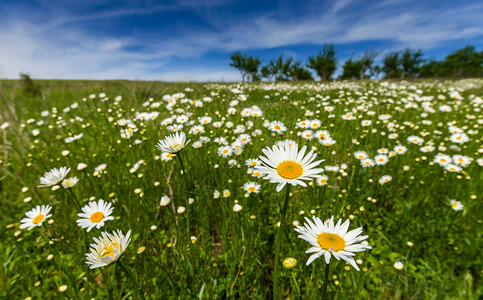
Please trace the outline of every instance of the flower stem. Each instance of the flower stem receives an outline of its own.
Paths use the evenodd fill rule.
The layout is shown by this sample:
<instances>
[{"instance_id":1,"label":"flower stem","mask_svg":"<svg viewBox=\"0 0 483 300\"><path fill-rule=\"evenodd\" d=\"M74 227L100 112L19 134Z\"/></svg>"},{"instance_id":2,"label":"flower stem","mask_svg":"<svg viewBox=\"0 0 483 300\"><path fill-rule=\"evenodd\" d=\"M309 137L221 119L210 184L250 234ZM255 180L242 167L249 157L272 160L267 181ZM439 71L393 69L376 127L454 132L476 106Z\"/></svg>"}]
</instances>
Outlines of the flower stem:
<instances>
[{"instance_id":1,"label":"flower stem","mask_svg":"<svg viewBox=\"0 0 483 300\"><path fill-rule=\"evenodd\" d=\"M329 264L326 264L325 271L325 277L323 286L322 295L322 300L325 300L327 295L327 289L329 274L330 262L329 260Z\"/></svg>"},{"instance_id":2,"label":"flower stem","mask_svg":"<svg viewBox=\"0 0 483 300\"><path fill-rule=\"evenodd\" d=\"M123 270L128 276L132 282L136 287L138 291L139 294L143 300L145 300L144 294L143 291L137 282L134 278L132 274L126 267L119 258L117 261L117 263Z\"/></svg>"},{"instance_id":3,"label":"flower stem","mask_svg":"<svg viewBox=\"0 0 483 300\"><path fill-rule=\"evenodd\" d=\"M281 219L280 226L277 233L275 244L275 258L274 265L273 280L274 284L273 289L273 298L278 300L278 276L280 261L279 263L280 257L280 250L283 236L282 234L285 222L285 218L289 200L290 194L290 186L288 183L286 186L286 194L284 203L281 209Z\"/></svg>"}]
</instances>

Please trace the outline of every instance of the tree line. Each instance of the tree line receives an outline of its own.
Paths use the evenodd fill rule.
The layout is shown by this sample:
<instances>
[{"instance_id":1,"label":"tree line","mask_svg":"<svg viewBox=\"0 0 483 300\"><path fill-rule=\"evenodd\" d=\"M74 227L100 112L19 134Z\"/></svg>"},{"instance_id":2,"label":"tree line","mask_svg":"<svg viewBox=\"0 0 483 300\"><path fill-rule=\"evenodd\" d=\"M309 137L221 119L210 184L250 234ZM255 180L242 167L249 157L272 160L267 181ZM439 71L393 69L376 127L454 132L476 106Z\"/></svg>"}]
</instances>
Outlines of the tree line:
<instances>
[{"instance_id":1,"label":"tree line","mask_svg":"<svg viewBox=\"0 0 483 300\"><path fill-rule=\"evenodd\" d=\"M361 55L349 59L342 65L342 74L335 79L351 79L355 80L359 79L380 78L381 74L383 78L394 79L423 78L450 78L483 77L483 51L477 52L474 46L467 46L451 53L443 60L424 59L422 50L407 48L403 50L389 52L384 55L381 65L375 63L376 58L380 55L382 51L367 50ZM299 60L295 60L291 57L286 58L282 55L269 61L268 64L262 66L262 62L260 58L237 51L231 54L231 66L239 70L243 81L260 81L264 79L270 81L309 81L314 80L311 70L323 81L332 80L338 65L338 59L334 45L326 43L316 55L310 56L305 64Z\"/></svg>"}]
</instances>

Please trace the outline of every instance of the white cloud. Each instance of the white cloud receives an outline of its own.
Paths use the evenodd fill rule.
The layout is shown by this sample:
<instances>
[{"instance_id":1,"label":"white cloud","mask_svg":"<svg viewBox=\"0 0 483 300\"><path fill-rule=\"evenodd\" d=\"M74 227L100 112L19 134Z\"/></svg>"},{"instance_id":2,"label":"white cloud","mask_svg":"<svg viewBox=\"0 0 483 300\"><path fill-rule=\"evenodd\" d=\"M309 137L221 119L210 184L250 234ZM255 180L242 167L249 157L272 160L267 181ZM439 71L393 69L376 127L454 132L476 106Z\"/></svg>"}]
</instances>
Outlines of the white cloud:
<instances>
[{"instance_id":1,"label":"white cloud","mask_svg":"<svg viewBox=\"0 0 483 300\"><path fill-rule=\"evenodd\" d=\"M33 78L126 79L194 80L239 80L238 72L228 65L228 53L235 50L264 49L304 44L321 45L326 42L340 44L347 44L364 41L381 40L392 42L394 47L431 48L453 40L482 38L483 34L483 4L477 4L450 9L437 8L429 12L411 6L411 0L396 1L388 0L371 6L360 8L361 2L352 0L340 0L333 3L331 7L319 7L313 3L306 5L312 8L302 15L292 14L288 12L273 11L267 14L254 13L237 16L220 15L209 13L209 9L224 5L222 0L213 0L199 6L195 0L186 0L181 6L185 8L206 10L206 19L213 27L192 28L187 26L169 36L142 36L104 35L100 32L87 32L82 26L83 22L114 19L123 16L148 14L165 10L176 11L180 6L134 7L83 15L70 15L64 10L52 10L42 23L38 23L38 18L29 18L18 14L9 20L4 16L0 39L0 77L17 78L20 72L29 72ZM226 53L226 66L201 67L195 62L192 67L177 68L173 65L188 57L192 62L196 57L200 58L210 51Z\"/></svg>"}]
</instances>

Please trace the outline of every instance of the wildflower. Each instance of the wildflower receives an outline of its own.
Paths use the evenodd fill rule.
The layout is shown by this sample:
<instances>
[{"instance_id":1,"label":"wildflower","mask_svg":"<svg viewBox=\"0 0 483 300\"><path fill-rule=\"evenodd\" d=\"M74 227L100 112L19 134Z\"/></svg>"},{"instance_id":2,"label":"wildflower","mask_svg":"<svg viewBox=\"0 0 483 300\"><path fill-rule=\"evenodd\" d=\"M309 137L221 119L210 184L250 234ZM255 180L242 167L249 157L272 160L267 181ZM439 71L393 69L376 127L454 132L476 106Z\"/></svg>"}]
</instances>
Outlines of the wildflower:
<instances>
[{"instance_id":1,"label":"wildflower","mask_svg":"<svg viewBox=\"0 0 483 300\"><path fill-rule=\"evenodd\" d=\"M454 164L448 164L444 166L445 168L445 170L452 172L461 172L462 170L462 168Z\"/></svg>"},{"instance_id":2,"label":"wildflower","mask_svg":"<svg viewBox=\"0 0 483 300\"><path fill-rule=\"evenodd\" d=\"M90 269L106 266L118 260L130 242L130 235L131 231L129 230L126 235L123 235L121 231L117 230L112 232L112 234L105 232L100 233L102 236L98 238L94 238L95 244L91 244L91 252L86 254L86 258L87 260L86 264L90 265Z\"/></svg>"},{"instance_id":3,"label":"wildflower","mask_svg":"<svg viewBox=\"0 0 483 300\"><path fill-rule=\"evenodd\" d=\"M261 161L257 159L248 159L245 161L245 165L251 167L253 167L261 164Z\"/></svg>"},{"instance_id":4,"label":"wildflower","mask_svg":"<svg viewBox=\"0 0 483 300\"><path fill-rule=\"evenodd\" d=\"M464 205L459 201L455 201L457 200L452 199L450 202L452 209L456 211L462 210L464 207Z\"/></svg>"},{"instance_id":5,"label":"wildflower","mask_svg":"<svg viewBox=\"0 0 483 300\"><path fill-rule=\"evenodd\" d=\"M297 260L295 258L289 257L285 259L284 260L282 263L283 265L286 269L293 269L297 264Z\"/></svg>"},{"instance_id":6,"label":"wildflower","mask_svg":"<svg viewBox=\"0 0 483 300\"><path fill-rule=\"evenodd\" d=\"M288 183L295 185L307 186L302 180L310 180L314 178L318 178L323 170L322 168L314 168L324 160L314 161L317 155L312 150L305 156L306 146L303 146L299 152L297 143L290 141L285 141L281 146L273 146L272 149L268 148L262 150L266 157L262 156L258 157L263 161L263 164L259 166L255 166L255 170L260 172L264 177L264 179L270 180L271 183L278 183L276 190L278 193Z\"/></svg>"},{"instance_id":7,"label":"wildflower","mask_svg":"<svg viewBox=\"0 0 483 300\"><path fill-rule=\"evenodd\" d=\"M282 122L278 121L273 121L269 126L269 130L273 131L274 132L278 132L276 133L283 134L287 129L286 127Z\"/></svg>"},{"instance_id":8,"label":"wildflower","mask_svg":"<svg viewBox=\"0 0 483 300\"><path fill-rule=\"evenodd\" d=\"M317 177L317 181L316 181L318 186L322 186L327 185L328 180L328 176L326 175L321 175L318 179Z\"/></svg>"},{"instance_id":9,"label":"wildflower","mask_svg":"<svg viewBox=\"0 0 483 300\"><path fill-rule=\"evenodd\" d=\"M422 144L424 141L425 140L420 137L416 136L410 136L407 138L408 142L415 144Z\"/></svg>"},{"instance_id":10,"label":"wildflower","mask_svg":"<svg viewBox=\"0 0 483 300\"><path fill-rule=\"evenodd\" d=\"M186 134L183 132L176 132L164 138L163 140L159 140L158 144L156 146L158 150L160 150L165 153L176 154L180 152L190 141L189 139L186 143Z\"/></svg>"},{"instance_id":11,"label":"wildflower","mask_svg":"<svg viewBox=\"0 0 483 300\"><path fill-rule=\"evenodd\" d=\"M383 185L384 184L391 181L392 179L393 178L389 175L383 175L379 180L379 184Z\"/></svg>"},{"instance_id":12,"label":"wildflower","mask_svg":"<svg viewBox=\"0 0 483 300\"><path fill-rule=\"evenodd\" d=\"M366 152L362 151L356 151L354 154L355 158L362 160L363 159L368 158L368 156Z\"/></svg>"},{"instance_id":13,"label":"wildflower","mask_svg":"<svg viewBox=\"0 0 483 300\"><path fill-rule=\"evenodd\" d=\"M26 213L27 218L23 218L20 222L21 223L20 228L21 229L26 228L29 230L37 226L41 226L44 220L52 216L53 215L49 214L50 211L52 207L48 205L41 205L43 206L38 206L31 210Z\"/></svg>"},{"instance_id":14,"label":"wildflower","mask_svg":"<svg viewBox=\"0 0 483 300\"><path fill-rule=\"evenodd\" d=\"M313 246L307 250L306 253L316 253L311 255L306 263L308 265L324 254L326 264L330 263L331 256L333 256L338 260L343 259L352 265L359 272L359 268L353 258L355 252L361 252L367 249L373 249L370 245L356 244L368 238L368 235L360 236L362 229L361 227L348 232L350 222L348 219L341 225L342 219L338 220L337 224L334 224L333 216L324 223L320 218L313 216L313 221L305 217L306 223L302 226L298 226L294 229L300 234L298 237L310 243Z\"/></svg>"},{"instance_id":15,"label":"wildflower","mask_svg":"<svg viewBox=\"0 0 483 300\"><path fill-rule=\"evenodd\" d=\"M374 161L372 159L368 158L365 158L361 160L361 165L364 167L370 167L374 166Z\"/></svg>"},{"instance_id":16,"label":"wildflower","mask_svg":"<svg viewBox=\"0 0 483 300\"><path fill-rule=\"evenodd\" d=\"M78 216L82 219L77 219L77 225L83 228L87 228L88 233L94 226L98 229L105 225L105 221L114 220L114 217L110 216L113 210L110 203L106 203L101 199L96 203L94 200L87 205L82 208L83 213L79 213Z\"/></svg>"},{"instance_id":17,"label":"wildflower","mask_svg":"<svg viewBox=\"0 0 483 300\"><path fill-rule=\"evenodd\" d=\"M249 193L259 193L261 185L255 182L248 182L244 184L243 189Z\"/></svg>"},{"instance_id":18,"label":"wildflower","mask_svg":"<svg viewBox=\"0 0 483 300\"><path fill-rule=\"evenodd\" d=\"M242 210L242 206L241 205L237 203L237 205L236 203L233 207L233 211L237 213L241 211Z\"/></svg>"},{"instance_id":19,"label":"wildflower","mask_svg":"<svg viewBox=\"0 0 483 300\"><path fill-rule=\"evenodd\" d=\"M62 167L58 169L54 168L52 169L48 172L43 175L45 176L40 178L41 185L37 186L40 187L44 187L53 186L61 182L65 177L70 170L71 169L66 167Z\"/></svg>"},{"instance_id":20,"label":"wildflower","mask_svg":"<svg viewBox=\"0 0 483 300\"><path fill-rule=\"evenodd\" d=\"M232 155L233 153L233 148L230 146L222 146L218 148L218 155L225 157L225 158Z\"/></svg>"},{"instance_id":21,"label":"wildflower","mask_svg":"<svg viewBox=\"0 0 483 300\"><path fill-rule=\"evenodd\" d=\"M434 157L434 159L433 161L444 167L445 166L452 163L452 159L451 156L445 154L439 153Z\"/></svg>"},{"instance_id":22,"label":"wildflower","mask_svg":"<svg viewBox=\"0 0 483 300\"><path fill-rule=\"evenodd\" d=\"M395 146L393 150L394 150L395 153L399 154L403 154L407 151L407 147L400 145L396 145L398 146Z\"/></svg>"},{"instance_id":23,"label":"wildflower","mask_svg":"<svg viewBox=\"0 0 483 300\"><path fill-rule=\"evenodd\" d=\"M385 155L379 154L381 155L377 155L374 159L374 162L375 160L376 165L385 165L388 161L388 157Z\"/></svg>"},{"instance_id":24,"label":"wildflower","mask_svg":"<svg viewBox=\"0 0 483 300\"><path fill-rule=\"evenodd\" d=\"M393 266L394 266L394 268L398 270L402 270L404 267L404 266L401 261L396 261L398 262L395 262Z\"/></svg>"},{"instance_id":25,"label":"wildflower","mask_svg":"<svg viewBox=\"0 0 483 300\"><path fill-rule=\"evenodd\" d=\"M78 181L77 177L71 177L67 179L65 179L62 181L62 185L64 189L71 188L76 185L79 180Z\"/></svg>"}]
</instances>

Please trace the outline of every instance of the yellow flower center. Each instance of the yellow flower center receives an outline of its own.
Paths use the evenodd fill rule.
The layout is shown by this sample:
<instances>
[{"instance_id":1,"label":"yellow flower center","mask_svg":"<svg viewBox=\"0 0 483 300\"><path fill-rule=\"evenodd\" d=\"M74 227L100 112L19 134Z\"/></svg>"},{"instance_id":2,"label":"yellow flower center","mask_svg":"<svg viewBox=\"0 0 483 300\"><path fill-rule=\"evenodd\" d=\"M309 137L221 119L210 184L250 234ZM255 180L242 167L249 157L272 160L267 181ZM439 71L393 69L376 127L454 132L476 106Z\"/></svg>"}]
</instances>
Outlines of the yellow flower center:
<instances>
[{"instance_id":1,"label":"yellow flower center","mask_svg":"<svg viewBox=\"0 0 483 300\"><path fill-rule=\"evenodd\" d=\"M455 202L454 201L451 205L454 207L457 207L457 203Z\"/></svg>"},{"instance_id":2,"label":"yellow flower center","mask_svg":"<svg viewBox=\"0 0 483 300\"><path fill-rule=\"evenodd\" d=\"M261 175L261 173L259 172L255 172L254 175L258 177L262 176Z\"/></svg>"},{"instance_id":3,"label":"yellow flower center","mask_svg":"<svg viewBox=\"0 0 483 300\"><path fill-rule=\"evenodd\" d=\"M252 186L250 187L248 187L248 191L253 192L257 189L256 188Z\"/></svg>"},{"instance_id":4,"label":"yellow flower center","mask_svg":"<svg viewBox=\"0 0 483 300\"><path fill-rule=\"evenodd\" d=\"M326 182L326 179L320 179L320 183L323 184L327 183Z\"/></svg>"},{"instance_id":5,"label":"yellow flower center","mask_svg":"<svg viewBox=\"0 0 483 300\"><path fill-rule=\"evenodd\" d=\"M44 217L44 215L42 214L40 214L34 218L32 222L33 224L37 224L43 221Z\"/></svg>"},{"instance_id":6,"label":"yellow flower center","mask_svg":"<svg viewBox=\"0 0 483 300\"><path fill-rule=\"evenodd\" d=\"M104 216L105 215L101 212L97 212L93 213L90 217L90 221L94 223L97 223L103 220Z\"/></svg>"},{"instance_id":7,"label":"yellow flower center","mask_svg":"<svg viewBox=\"0 0 483 300\"><path fill-rule=\"evenodd\" d=\"M253 165L253 166L257 165L257 162L253 161L249 163L251 164L249 165Z\"/></svg>"},{"instance_id":8,"label":"yellow flower center","mask_svg":"<svg viewBox=\"0 0 483 300\"><path fill-rule=\"evenodd\" d=\"M362 155L358 155L359 160L360 159L363 159L365 157Z\"/></svg>"},{"instance_id":9,"label":"yellow flower center","mask_svg":"<svg viewBox=\"0 0 483 300\"><path fill-rule=\"evenodd\" d=\"M274 128L275 130L279 130L282 128L278 125L275 125Z\"/></svg>"},{"instance_id":10,"label":"yellow flower center","mask_svg":"<svg viewBox=\"0 0 483 300\"><path fill-rule=\"evenodd\" d=\"M222 154L227 154L229 151L226 149L225 148L222 152L224 153Z\"/></svg>"},{"instance_id":11,"label":"yellow flower center","mask_svg":"<svg viewBox=\"0 0 483 300\"><path fill-rule=\"evenodd\" d=\"M114 259L114 250L113 246L115 246L119 251L119 244L111 244L101 253L101 257L112 256Z\"/></svg>"},{"instance_id":12,"label":"yellow flower center","mask_svg":"<svg viewBox=\"0 0 483 300\"><path fill-rule=\"evenodd\" d=\"M455 138L458 140L460 140L462 138L459 136Z\"/></svg>"},{"instance_id":13,"label":"yellow flower center","mask_svg":"<svg viewBox=\"0 0 483 300\"><path fill-rule=\"evenodd\" d=\"M439 160L444 163L445 161L446 163L446 159L442 158Z\"/></svg>"},{"instance_id":14,"label":"yellow flower center","mask_svg":"<svg viewBox=\"0 0 483 300\"><path fill-rule=\"evenodd\" d=\"M385 160L383 158L379 158L379 161L382 162Z\"/></svg>"},{"instance_id":15,"label":"yellow flower center","mask_svg":"<svg viewBox=\"0 0 483 300\"><path fill-rule=\"evenodd\" d=\"M68 180L64 183L68 186L70 186L72 184L71 181Z\"/></svg>"},{"instance_id":16,"label":"yellow flower center","mask_svg":"<svg viewBox=\"0 0 483 300\"><path fill-rule=\"evenodd\" d=\"M283 161L283 162L279 164L277 168L277 172L279 175L285 179L294 179L300 177L303 173L303 168L300 164L293 161Z\"/></svg>"},{"instance_id":17,"label":"yellow flower center","mask_svg":"<svg viewBox=\"0 0 483 300\"><path fill-rule=\"evenodd\" d=\"M330 250L335 252L346 249L345 248L345 240L338 235L337 234L327 233L322 233L317 237L317 241L321 248L325 250Z\"/></svg>"}]
</instances>

